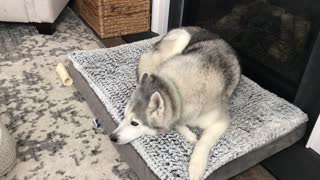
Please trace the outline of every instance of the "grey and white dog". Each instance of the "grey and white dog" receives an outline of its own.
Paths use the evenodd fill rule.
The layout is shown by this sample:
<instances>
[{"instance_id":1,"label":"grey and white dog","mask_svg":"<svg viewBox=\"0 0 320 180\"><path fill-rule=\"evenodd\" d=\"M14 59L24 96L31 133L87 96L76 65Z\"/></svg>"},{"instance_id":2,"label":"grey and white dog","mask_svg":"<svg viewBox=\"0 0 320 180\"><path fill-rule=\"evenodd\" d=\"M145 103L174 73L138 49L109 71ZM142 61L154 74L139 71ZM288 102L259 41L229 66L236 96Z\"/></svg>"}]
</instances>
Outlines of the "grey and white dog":
<instances>
[{"instance_id":1,"label":"grey and white dog","mask_svg":"<svg viewBox=\"0 0 320 180\"><path fill-rule=\"evenodd\" d=\"M164 133L169 130L175 129L191 143L195 145L189 166L189 178L192 180L198 180L202 178L207 165L208 158L211 147L216 144L219 139L229 126L230 121L227 109L227 102L239 83L241 71L237 57L233 49L223 40L217 35L199 27L183 27L169 31L154 47L143 54L140 59L138 69L138 76L139 85L133 93L125 109L125 117L116 130L110 135L110 139L114 142L120 144L124 144L144 135L156 135L160 133ZM188 127L201 127L204 131L199 139Z\"/></svg>"}]
</instances>

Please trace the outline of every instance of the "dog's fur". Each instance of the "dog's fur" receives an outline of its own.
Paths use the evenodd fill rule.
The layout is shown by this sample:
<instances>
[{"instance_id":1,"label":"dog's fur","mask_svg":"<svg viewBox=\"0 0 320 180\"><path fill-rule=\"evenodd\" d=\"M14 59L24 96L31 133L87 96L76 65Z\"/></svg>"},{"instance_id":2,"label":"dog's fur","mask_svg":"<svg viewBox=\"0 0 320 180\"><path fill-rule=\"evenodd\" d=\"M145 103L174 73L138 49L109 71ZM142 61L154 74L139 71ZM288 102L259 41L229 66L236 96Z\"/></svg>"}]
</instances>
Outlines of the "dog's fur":
<instances>
[{"instance_id":1,"label":"dog's fur","mask_svg":"<svg viewBox=\"0 0 320 180\"><path fill-rule=\"evenodd\" d=\"M167 131L174 128L181 134L191 143L195 145L189 166L189 176L191 180L196 180L201 179L206 167L210 149L218 140L228 127L230 121L227 109L227 102L237 86L239 82L241 73L239 63L236 55L232 48L223 40L219 38L219 36L199 27L183 27L171 31L166 35L150 50L144 53L140 58L137 75L139 84L137 88L133 93L129 102L125 110L125 118L118 128L110 135L111 140L120 144L125 144L143 135L156 135ZM202 135L198 141L196 136L187 126L195 127L196 126L204 130Z\"/></svg>"}]
</instances>

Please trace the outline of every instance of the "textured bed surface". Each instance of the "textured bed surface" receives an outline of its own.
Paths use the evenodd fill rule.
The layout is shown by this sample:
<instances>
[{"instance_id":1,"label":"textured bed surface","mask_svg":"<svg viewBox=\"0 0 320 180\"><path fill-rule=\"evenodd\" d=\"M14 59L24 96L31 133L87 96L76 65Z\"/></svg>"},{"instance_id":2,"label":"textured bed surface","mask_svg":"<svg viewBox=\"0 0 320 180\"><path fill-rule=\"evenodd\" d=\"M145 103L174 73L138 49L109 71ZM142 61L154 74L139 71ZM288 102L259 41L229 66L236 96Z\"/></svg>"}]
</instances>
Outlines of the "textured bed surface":
<instances>
[{"instance_id":1,"label":"textured bed surface","mask_svg":"<svg viewBox=\"0 0 320 180\"><path fill-rule=\"evenodd\" d=\"M212 149L210 154L209 163L205 173L205 177L222 166L250 152L261 148L288 134L299 127L307 121L307 116L296 107L286 101L263 89L247 78L242 75L242 79L230 103L230 113L233 120L232 124L226 133ZM74 66L86 80L105 106L116 123L120 122L123 117L124 107L132 91L135 87L135 68L139 57L144 50L151 47L158 39L152 39L130 44L124 45L114 48L89 51L77 51L69 55L72 61ZM146 162L152 171L161 179L187 179L188 175L187 172L189 159L193 146L186 141L183 137L173 130L171 133L155 137L142 137L132 142L132 145Z\"/></svg>"}]
</instances>

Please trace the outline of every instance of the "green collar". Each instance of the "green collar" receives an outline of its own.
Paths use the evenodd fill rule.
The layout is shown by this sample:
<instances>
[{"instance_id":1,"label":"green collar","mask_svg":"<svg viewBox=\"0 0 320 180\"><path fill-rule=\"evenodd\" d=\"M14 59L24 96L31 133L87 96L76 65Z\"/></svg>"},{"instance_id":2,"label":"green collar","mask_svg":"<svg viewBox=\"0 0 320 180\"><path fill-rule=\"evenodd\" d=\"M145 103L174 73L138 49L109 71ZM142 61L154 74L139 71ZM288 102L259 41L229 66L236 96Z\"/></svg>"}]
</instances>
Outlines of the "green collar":
<instances>
[{"instance_id":1,"label":"green collar","mask_svg":"<svg viewBox=\"0 0 320 180\"><path fill-rule=\"evenodd\" d=\"M183 105L182 99L183 100L180 92L178 87L173 79L169 78L168 78L172 84L175 90L175 92L178 98L178 103L177 101L179 110L180 117L181 116Z\"/></svg>"}]
</instances>

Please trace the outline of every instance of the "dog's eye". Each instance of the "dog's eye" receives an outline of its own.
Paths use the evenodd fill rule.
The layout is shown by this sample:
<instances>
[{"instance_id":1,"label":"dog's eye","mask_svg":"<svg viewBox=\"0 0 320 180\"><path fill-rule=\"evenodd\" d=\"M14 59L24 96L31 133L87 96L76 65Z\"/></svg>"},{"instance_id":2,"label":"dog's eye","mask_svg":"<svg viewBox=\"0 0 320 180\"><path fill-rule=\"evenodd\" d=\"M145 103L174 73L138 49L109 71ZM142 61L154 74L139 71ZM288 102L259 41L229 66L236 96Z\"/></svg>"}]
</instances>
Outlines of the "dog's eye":
<instances>
[{"instance_id":1,"label":"dog's eye","mask_svg":"<svg viewBox=\"0 0 320 180\"><path fill-rule=\"evenodd\" d=\"M131 125L135 126L139 125L137 122L133 121L131 121Z\"/></svg>"}]
</instances>

